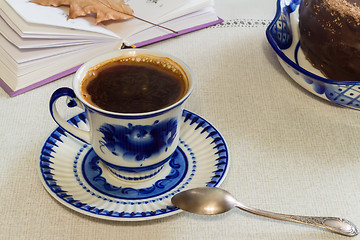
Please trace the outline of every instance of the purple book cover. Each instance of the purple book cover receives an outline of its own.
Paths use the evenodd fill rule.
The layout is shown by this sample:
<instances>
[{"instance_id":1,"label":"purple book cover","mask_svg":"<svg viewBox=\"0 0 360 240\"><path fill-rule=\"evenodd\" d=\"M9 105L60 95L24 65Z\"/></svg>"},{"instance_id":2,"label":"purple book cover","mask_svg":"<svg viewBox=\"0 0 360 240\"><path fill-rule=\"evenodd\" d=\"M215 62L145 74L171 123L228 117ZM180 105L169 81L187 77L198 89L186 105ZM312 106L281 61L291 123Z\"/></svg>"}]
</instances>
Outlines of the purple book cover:
<instances>
[{"instance_id":1,"label":"purple book cover","mask_svg":"<svg viewBox=\"0 0 360 240\"><path fill-rule=\"evenodd\" d=\"M35 83L22 89L21 89L14 91L0 78L0 87L4 89L5 92L11 97L13 97L21 94L46 84L63 77L73 73L77 71L77 69L82 65L78 65L80 66L73 67L63 72L54 75L41 81ZM157 37L152 39L137 43L133 45L132 46L137 48L157 42L161 41L181 35L191 32L195 31L223 22L222 18L218 18L218 20L197 26L191 27L193 28L185 29L180 31L176 34L172 33Z\"/></svg>"}]
</instances>

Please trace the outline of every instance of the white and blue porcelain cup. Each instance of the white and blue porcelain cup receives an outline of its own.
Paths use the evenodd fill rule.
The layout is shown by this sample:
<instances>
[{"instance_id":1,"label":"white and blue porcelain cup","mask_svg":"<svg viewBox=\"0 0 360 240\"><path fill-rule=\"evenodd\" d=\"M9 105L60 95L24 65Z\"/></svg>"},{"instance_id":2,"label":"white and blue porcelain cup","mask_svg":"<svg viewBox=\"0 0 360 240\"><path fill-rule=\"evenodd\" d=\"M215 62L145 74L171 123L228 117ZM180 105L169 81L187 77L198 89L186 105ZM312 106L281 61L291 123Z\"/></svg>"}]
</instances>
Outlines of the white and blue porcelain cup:
<instances>
[{"instance_id":1,"label":"white and blue porcelain cup","mask_svg":"<svg viewBox=\"0 0 360 240\"><path fill-rule=\"evenodd\" d=\"M99 156L102 162L112 173L121 178L127 180L142 180L150 178L159 172L170 159L177 147L179 141L180 129L180 125L184 103L191 93L193 89L194 83L193 76L190 69L184 62L177 58L164 53L142 49L129 49L127 50L116 50L99 56L87 62L79 68L74 77L73 82L73 89L65 87L56 90L51 97L49 105L51 115L58 125L66 131L77 138L91 145L96 154ZM107 111L88 103L82 96L80 88L82 81L90 68L107 61L122 56L130 56L135 62L138 56L143 56L145 53L160 59L170 59L178 65L186 76L188 83L186 92L181 99L169 106L156 111L141 113L119 113ZM87 115L89 131L82 130L68 123L64 118L60 116L56 107L56 102L62 97L67 97L67 105L69 108L77 106L85 109Z\"/></svg>"}]
</instances>

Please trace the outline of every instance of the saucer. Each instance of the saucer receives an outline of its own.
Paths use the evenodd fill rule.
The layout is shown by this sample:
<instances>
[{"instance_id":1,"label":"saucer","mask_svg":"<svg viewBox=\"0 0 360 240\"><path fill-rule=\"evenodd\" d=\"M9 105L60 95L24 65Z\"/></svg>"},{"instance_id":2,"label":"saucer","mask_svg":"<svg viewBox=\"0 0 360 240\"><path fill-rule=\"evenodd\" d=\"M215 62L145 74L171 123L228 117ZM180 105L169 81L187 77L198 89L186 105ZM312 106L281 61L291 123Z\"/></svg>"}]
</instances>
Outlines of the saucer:
<instances>
[{"instance_id":1,"label":"saucer","mask_svg":"<svg viewBox=\"0 0 360 240\"><path fill-rule=\"evenodd\" d=\"M184 110L181 125L180 141L175 153L168 163L153 177L142 181L128 181L117 177L100 161L91 146L73 137L59 127L47 139L41 151L39 166L41 180L46 190L57 200L69 208L86 215L103 219L119 221L136 221L149 220L169 216L182 211L171 204L171 197L181 191L192 188L206 186L214 187L220 185L226 176L229 165L229 154L225 141L219 132L207 121L194 113ZM86 114L82 113L67 121L75 126L88 131Z\"/></svg>"}]
</instances>

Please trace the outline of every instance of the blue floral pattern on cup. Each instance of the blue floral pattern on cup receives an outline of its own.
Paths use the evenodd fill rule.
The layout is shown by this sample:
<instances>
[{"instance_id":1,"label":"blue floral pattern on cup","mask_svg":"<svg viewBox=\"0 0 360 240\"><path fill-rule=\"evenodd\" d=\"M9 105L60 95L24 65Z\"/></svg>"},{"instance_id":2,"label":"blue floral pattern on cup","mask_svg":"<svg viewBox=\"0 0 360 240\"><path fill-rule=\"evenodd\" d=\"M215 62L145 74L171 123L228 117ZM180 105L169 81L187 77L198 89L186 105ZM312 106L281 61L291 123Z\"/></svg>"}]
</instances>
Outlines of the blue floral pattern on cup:
<instances>
[{"instance_id":1,"label":"blue floral pattern on cup","mask_svg":"<svg viewBox=\"0 0 360 240\"><path fill-rule=\"evenodd\" d=\"M128 124L128 126L104 124L97 130L103 134L102 140L100 142L100 148L104 153L103 148L108 149L114 156L120 156L125 159L128 160L142 161L150 157L167 151L168 147L172 144L176 137L177 122L176 118L173 118L162 121L156 121L151 125L136 125Z\"/></svg>"}]
</instances>

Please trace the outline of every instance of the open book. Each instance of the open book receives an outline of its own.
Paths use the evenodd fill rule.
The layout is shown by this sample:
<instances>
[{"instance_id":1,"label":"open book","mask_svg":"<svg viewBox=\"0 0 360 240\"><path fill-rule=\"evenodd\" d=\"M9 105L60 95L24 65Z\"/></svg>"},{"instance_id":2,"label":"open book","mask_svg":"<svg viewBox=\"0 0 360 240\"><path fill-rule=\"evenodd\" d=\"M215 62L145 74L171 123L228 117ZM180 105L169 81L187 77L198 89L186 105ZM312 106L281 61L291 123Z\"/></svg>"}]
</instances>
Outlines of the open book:
<instances>
[{"instance_id":1,"label":"open book","mask_svg":"<svg viewBox=\"0 0 360 240\"><path fill-rule=\"evenodd\" d=\"M135 16L178 32L177 34L165 29L157 27L137 19L131 19L124 21L95 25L95 17L85 17L67 20L68 8L63 6L58 8L42 6L32 3L27 0L0 0L0 86L12 97L74 72L86 61L104 52L119 48L130 47L139 47L216 24L222 21L215 13L212 0L129 0L125 1L134 11Z\"/></svg>"}]
</instances>

